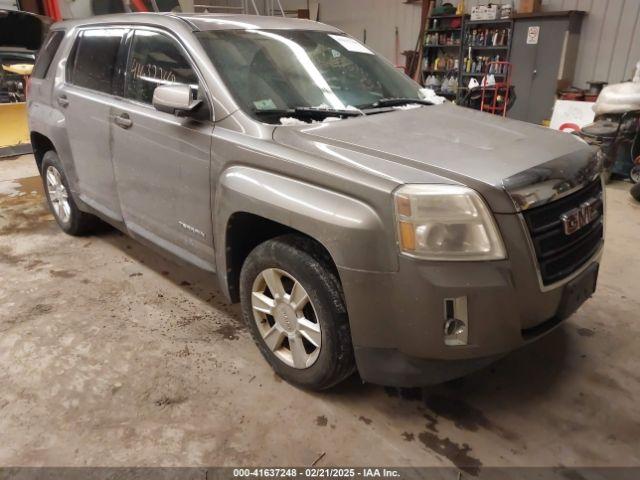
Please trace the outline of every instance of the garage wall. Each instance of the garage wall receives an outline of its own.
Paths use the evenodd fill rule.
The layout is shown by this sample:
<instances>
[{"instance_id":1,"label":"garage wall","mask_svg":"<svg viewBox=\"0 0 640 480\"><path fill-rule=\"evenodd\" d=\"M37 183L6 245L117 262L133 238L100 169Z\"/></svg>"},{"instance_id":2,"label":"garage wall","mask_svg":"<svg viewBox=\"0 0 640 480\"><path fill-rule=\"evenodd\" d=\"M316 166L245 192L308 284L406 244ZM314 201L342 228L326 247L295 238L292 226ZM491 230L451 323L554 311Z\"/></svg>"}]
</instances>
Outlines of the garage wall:
<instances>
[{"instance_id":1,"label":"garage wall","mask_svg":"<svg viewBox=\"0 0 640 480\"><path fill-rule=\"evenodd\" d=\"M640 0L543 0L543 9L548 11L583 10L590 14L584 19L575 79L575 85L586 87L589 80L603 80L614 84L632 77L636 62L640 60ZM320 5L320 20L342 29L360 40L364 40L366 29L366 44L392 61L396 63L395 30L397 26L401 51L415 48L420 22L420 4L405 4L400 0L318 0ZM306 8L307 0L281 0L286 8ZM468 10L477 3L485 4L486 0L466 0ZM400 56L398 61L404 63L404 57ZM516 0L516 9L520 1Z\"/></svg>"}]
</instances>

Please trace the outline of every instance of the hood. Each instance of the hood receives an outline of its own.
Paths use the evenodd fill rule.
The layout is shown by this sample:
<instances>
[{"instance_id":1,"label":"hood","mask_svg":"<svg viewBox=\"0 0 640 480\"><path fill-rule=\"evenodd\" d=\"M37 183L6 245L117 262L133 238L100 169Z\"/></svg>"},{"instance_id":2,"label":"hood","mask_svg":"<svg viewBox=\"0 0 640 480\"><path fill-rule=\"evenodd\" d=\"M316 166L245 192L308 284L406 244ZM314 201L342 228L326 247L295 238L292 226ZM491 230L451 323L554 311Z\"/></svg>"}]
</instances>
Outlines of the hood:
<instances>
[{"instance_id":1,"label":"hood","mask_svg":"<svg viewBox=\"0 0 640 480\"><path fill-rule=\"evenodd\" d=\"M6 48L14 48L32 51L37 51L40 47L48 31L51 21L49 18L20 11L0 10L0 47Z\"/></svg>"},{"instance_id":2,"label":"hood","mask_svg":"<svg viewBox=\"0 0 640 480\"><path fill-rule=\"evenodd\" d=\"M586 183L585 177L595 172L594 151L584 142L573 135L448 104L444 104L354 118L333 122L292 127L277 127L273 135L276 142L320 155L328 147L342 150L342 156L363 154L376 158L376 171L383 175L397 179L399 183L414 183L419 181L412 172L422 170L475 188L483 193L490 189L506 192L519 211L553 199ZM505 206L495 206L494 210L503 210Z\"/></svg>"}]
</instances>

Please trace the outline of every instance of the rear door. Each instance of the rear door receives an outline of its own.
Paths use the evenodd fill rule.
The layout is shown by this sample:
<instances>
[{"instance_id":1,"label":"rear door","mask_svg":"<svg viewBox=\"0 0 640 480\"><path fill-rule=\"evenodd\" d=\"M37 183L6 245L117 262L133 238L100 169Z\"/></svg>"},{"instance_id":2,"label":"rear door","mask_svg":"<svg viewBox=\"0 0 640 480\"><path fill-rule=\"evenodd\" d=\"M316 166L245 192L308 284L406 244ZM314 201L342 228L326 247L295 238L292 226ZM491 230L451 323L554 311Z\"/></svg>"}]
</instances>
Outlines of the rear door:
<instances>
[{"instance_id":1,"label":"rear door","mask_svg":"<svg viewBox=\"0 0 640 480\"><path fill-rule=\"evenodd\" d=\"M109 27L105 28L90 28L80 31L67 62L65 83L55 86L53 94L53 103L64 115L77 178L77 189L81 200L113 220L121 222L122 218L116 185L112 160L110 117L115 97L116 79L118 72L118 55L124 44L124 39L128 31L126 28Z\"/></svg>"},{"instance_id":2,"label":"rear door","mask_svg":"<svg viewBox=\"0 0 640 480\"><path fill-rule=\"evenodd\" d=\"M210 207L210 157L213 126L210 105L204 93L203 82L187 52L176 38L167 32L151 28L137 28L130 43L123 95L115 105L110 121L113 132L113 157L124 219L130 231L157 244L188 261L208 270L213 270L212 217ZM196 117L181 117L158 111L152 105L153 92L157 86L166 84L187 84L198 90L203 103Z\"/></svg>"}]
</instances>

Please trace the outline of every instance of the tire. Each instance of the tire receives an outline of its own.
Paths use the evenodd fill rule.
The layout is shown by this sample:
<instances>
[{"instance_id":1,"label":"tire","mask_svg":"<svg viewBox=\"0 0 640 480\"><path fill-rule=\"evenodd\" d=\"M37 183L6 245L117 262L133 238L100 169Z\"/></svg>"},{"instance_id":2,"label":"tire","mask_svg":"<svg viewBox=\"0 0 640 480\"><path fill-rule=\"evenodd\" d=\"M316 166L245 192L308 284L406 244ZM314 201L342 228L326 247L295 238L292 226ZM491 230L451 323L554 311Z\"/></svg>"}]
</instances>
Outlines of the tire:
<instances>
[{"instance_id":1,"label":"tire","mask_svg":"<svg viewBox=\"0 0 640 480\"><path fill-rule=\"evenodd\" d=\"M631 195L636 201L640 202L640 183L637 183L632 186L630 190Z\"/></svg>"},{"instance_id":2,"label":"tire","mask_svg":"<svg viewBox=\"0 0 640 480\"><path fill-rule=\"evenodd\" d=\"M350 376L356 369L346 307L341 286L336 273L329 267L331 260L321 247L310 239L295 235L285 235L260 244L249 255L243 265L240 277L240 292L243 317L261 353L278 375L288 382L296 386L316 391L330 388ZM281 287L280 294L270 292L269 285L276 285L275 292ZM305 298L301 292L306 293L308 301L295 302L295 298ZM252 299L262 311L255 311ZM306 355L298 354L301 344ZM270 338L271 348L265 339ZM297 304L305 307L299 311Z\"/></svg>"},{"instance_id":3,"label":"tire","mask_svg":"<svg viewBox=\"0 0 640 480\"><path fill-rule=\"evenodd\" d=\"M631 180L634 184L640 183L640 165L634 165L631 169L629 175L629 176Z\"/></svg>"},{"instance_id":4,"label":"tire","mask_svg":"<svg viewBox=\"0 0 640 480\"><path fill-rule=\"evenodd\" d=\"M75 236L81 236L91 233L99 223L97 217L85 212L80 211L77 206L70 191L69 184L59 159L55 151L50 150L45 153L43 157L41 174L45 193L49 207L60 228L67 234ZM56 179L54 182L50 181L49 176ZM66 201L66 205L62 206L64 201Z\"/></svg>"}]
</instances>

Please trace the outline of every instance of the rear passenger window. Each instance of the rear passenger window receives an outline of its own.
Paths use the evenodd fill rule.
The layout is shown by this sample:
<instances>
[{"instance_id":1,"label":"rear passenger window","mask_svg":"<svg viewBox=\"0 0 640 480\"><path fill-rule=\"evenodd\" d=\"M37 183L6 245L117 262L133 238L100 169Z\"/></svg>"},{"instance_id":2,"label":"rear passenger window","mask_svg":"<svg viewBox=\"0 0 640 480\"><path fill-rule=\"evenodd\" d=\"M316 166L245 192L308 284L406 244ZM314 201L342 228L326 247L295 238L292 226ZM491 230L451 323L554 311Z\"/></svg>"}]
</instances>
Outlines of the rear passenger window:
<instances>
[{"instance_id":1,"label":"rear passenger window","mask_svg":"<svg viewBox=\"0 0 640 480\"><path fill-rule=\"evenodd\" d=\"M178 46L172 39L162 34L150 31L140 30L135 33L126 76L125 97L148 104L152 103L154 89L159 85L188 84L197 89L198 83L198 78Z\"/></svg>"},{"instance_id":2,"label":"rear passenger window","mask_svg":"<svg viewBox=\"0 0 640 480\"><path fill-rule=\"evenodd\" d=\"M46 76L52 61L64 37L65 33L64 31L51 31L45 40L37 56L36 62L32 73L32 77L37 78L45 78Z\"/></svg>"},{"instance_id":3,"label":"rear passenger window","mask_svg":"<svg viewBox=\"0 0 640 480\"><path fill-rule=\"evenodd\" d=\"M70 77L69 81L75 85L110 94L113 92L114 74L116 68L118 52L123 38L127 31L126 29L119 29L112 28L108 29L85 30L79 37L74 48L73 64L70 68Z\"/></svg>"}]
</instances>

